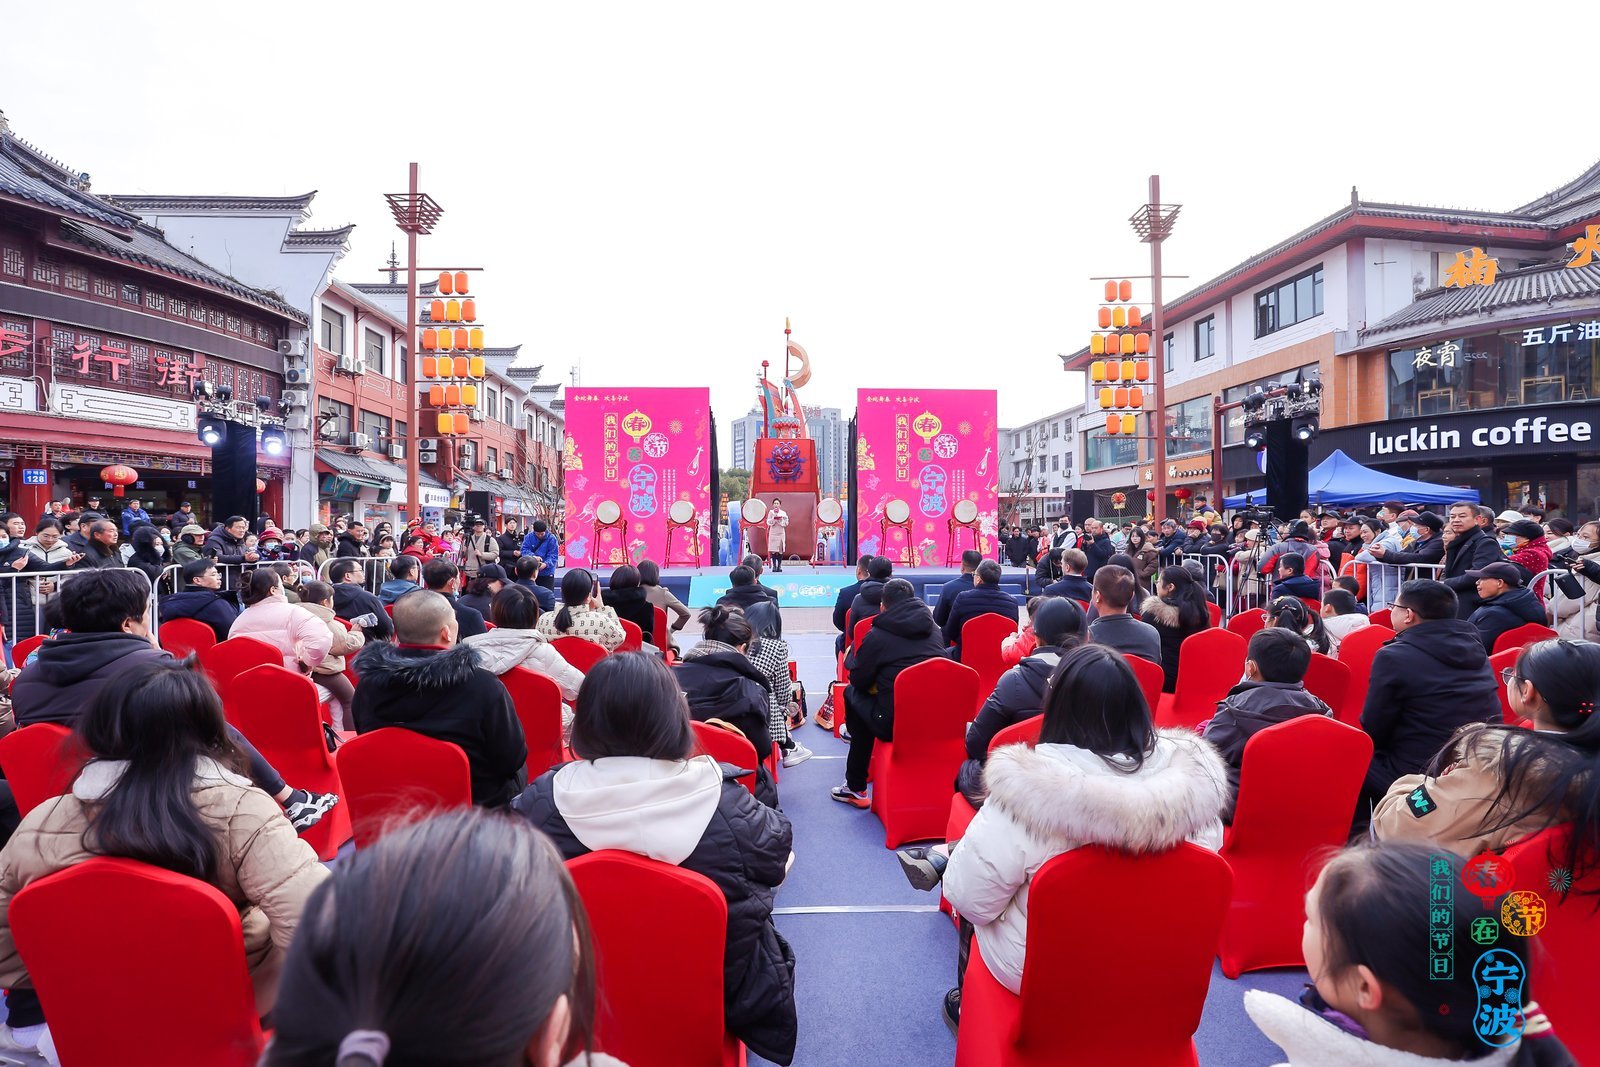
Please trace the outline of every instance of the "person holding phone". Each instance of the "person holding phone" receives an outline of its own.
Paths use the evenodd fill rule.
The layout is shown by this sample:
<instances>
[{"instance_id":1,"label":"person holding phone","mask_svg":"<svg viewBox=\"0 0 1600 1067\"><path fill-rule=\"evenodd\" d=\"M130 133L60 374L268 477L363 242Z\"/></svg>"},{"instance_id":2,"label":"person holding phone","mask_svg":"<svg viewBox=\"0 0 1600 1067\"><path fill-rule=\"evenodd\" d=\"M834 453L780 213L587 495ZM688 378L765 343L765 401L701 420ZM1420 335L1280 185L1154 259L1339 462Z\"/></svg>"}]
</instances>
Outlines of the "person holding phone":
<instances>
[{"instance_id":1,"label":"person holding phone","mask_svg":"<svg viewBox=\"0 0 1600 1067\"><path fill-rule=\"evenodd\" d=\"M627 637L613 609L604 606L598 581L590 571L570 568L563 576L560 591L560 602L557 612L540 614L536 629L549 640L565 636L577 636L601 645L608 653L614 651Z\"/></svg>"},{"instance_id":2,"label":"person holding phone","mask_svg":"<svg viewBox=\"0 0 1600 1067\"><path fill-rule=\"evenodd\" d=\"M768 537L768 552L772 562L774 573L781 573L783 556L786 550L786 529L789 523L789 517L783 509L780 499L773 497L766 518Z\"/></svg>"}]
</instances>

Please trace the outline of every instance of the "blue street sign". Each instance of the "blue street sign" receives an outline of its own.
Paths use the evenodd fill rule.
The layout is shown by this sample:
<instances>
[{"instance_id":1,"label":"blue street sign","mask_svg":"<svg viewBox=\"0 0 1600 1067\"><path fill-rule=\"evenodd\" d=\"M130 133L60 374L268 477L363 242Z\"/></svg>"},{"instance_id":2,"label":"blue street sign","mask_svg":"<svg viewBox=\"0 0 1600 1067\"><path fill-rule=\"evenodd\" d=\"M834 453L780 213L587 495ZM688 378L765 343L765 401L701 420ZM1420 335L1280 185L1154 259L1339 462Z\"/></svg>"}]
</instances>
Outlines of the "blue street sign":
<instances>
[{"instance_id":1,"label":"blue street sign","mask_svg":"<svg viewBox=\"0 0 1600 1067\"><path fill-rule=\"evenodd\" d=\"M34 468L23 468L22 485L49 485L49 469Z\"/></svg>"}]
</instances>

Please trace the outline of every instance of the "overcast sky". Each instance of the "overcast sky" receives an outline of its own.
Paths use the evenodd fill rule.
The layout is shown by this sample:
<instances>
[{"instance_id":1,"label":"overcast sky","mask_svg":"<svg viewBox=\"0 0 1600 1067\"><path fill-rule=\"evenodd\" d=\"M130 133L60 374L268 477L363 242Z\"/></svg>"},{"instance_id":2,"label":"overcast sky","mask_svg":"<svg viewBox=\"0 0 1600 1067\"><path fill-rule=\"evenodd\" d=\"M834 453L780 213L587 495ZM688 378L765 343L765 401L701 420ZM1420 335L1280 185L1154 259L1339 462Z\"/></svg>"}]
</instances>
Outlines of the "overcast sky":
<instances>
[{"instance_id":1,"label":"overcast sky","mask_svg":"<svg viewBox=\"0 0 1600 1067\"><path fill-rule=\"evenodd\" d=\"M852 409L858 386L998 387L1002 424L1024 422L1079 402L1082 384L1054 358L1085 343L1099 295L1090 275L1146 272L1146 253L1125 222L1159 171L1165 199L1185 205L1166 259L1174 295L1339 208L1355 184L1368 199L1487 208L1511 208L1569 180L1600 156L1585 100L1600 20L1596 4L1346 3L1334 7L1285 4L608 3L604 4L222 3L83 0L6 5L0 103L17 134L92 177L96 192L283 195L317 189L313 227L358 223L340 278L376 277L395 234L381 194L404 189L408 161L421 162L423 185L447 210L424 261L487 267L481 306L492 344L518 343L551 381L579 365L583 385L709 385L722 429L749 408L760 358L781 359L785 315L814 361L806 402Z\"/></svg>"}]
</instances>

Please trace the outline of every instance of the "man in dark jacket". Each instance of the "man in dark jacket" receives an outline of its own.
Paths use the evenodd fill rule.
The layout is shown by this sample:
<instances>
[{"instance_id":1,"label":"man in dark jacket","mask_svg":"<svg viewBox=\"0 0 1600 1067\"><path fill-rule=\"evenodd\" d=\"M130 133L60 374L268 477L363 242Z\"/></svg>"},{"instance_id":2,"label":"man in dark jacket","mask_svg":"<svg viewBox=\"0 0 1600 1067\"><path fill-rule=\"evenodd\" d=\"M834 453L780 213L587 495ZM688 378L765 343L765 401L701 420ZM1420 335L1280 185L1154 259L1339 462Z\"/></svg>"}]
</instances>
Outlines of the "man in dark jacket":
<instances>
[{"instance_id":1,"label":"man in dark jacket","mask_svg":"<svg viewBox=\"0 0 1600 1067\"><path fill-rule=\"evenodd\" d=\"M1081 644L1084 638L1085 616L1073 605L1060 597L1044 601L1034 615L1033 626L1038 643L1033 652L1004 673L966 732L966 758L957 774L956 787L975 808L981 807L987 791L983 781L983 771L992 739L1004 729L1042 713L1044 696L1048 681L1063 654Z\"/></svg>"},{"instance_id":2,"label":"man in dark jacket","mask_svg":"<svg viewBox=\"0 0 1600 1067\"><path fill-rule=\"evenodd\" d=\"M1294 596L1320 601L1322 593L1321 584L1317 579L1307 576L1305 572L1306 562L1305 557L1295 552L1287 552L1275 558L1276 570L1272 590L1272 596Z\"/></svg>"},{"instance_id":3,"label":"man in dark jacket","mask_svg":"<svg viewBox=\"0 0 1600 1067\"><path fill-rule=\"evenodd\" d=\"M904 579L892 579L882 585L882 609L848 664L849 684L844 692L846 723L851 734L846 762L846 782L832 790L833 799L864 810L871 805L865 790L875 740L892 740L895 712L894 684L901 671L929 659L945 656L944 643L926 605L916 597L912 585Z\"/></svg>"},{"instance_id":4,"label":"man in dark jacket","mask_svg":"<svg viewBox=\"0 0 1600 1067\"><path fill-rule=\"evenodd\" d=\"M548 588L537 583L536 578L540 563L536 557L528 556L518 556L515 561L512 571L514 575L514 584L528 588L536 597L541 612L556 610L554 593Z\"/></svg>"},{"instance_id":5,"label":"man in dark jacket","mask_svg":"<svg viewBox=\"0 0 1600 1067\"><path fill-rule=\"evenodd\" d=\"M238 616L238 608L231 599L221 593L221 578L215 562L209 559L197 559L184 564L182 569L183 587L181 591L163 595L159 598L159 614L161 623L181 618L190 618L208 625L215 633L219 642L228 639L231 626Z\"/></svg>"},{"instance_id":6,"label":"man in dark jacket","mask_svg":"<svg viewBox=\"0 0 1600 1067\"><path fill-rule=\"evenodd\" d=\"M1456 596L1446 585L1429 579L1403 583L1389 616L1398 636L1380 648L1374 659L1360 725L1373 739L1374 750L1357 813L1357 827L1365 826L1372 805L1382 798L1397 777L1421 772L1461 725L1501 721L1497 685L1477 630L1457 616Z\"/></svg>"},{"instance_id":7,"label":"man in dark jacket","mask_svg":"<svg viewBox=\"0 0 1600 1067\"><path fill-rule=\"evenodd\" d=\"M90 510L62 517L63 527L67 532L64 539L73 552L81 555L86 553L90 530L94 522L104 518L102 514Z\"/></svg>"},{"instance_id":8,"label":"man in dark jacket","mask_svg":"<svg viewBox=\"0 0 1600 1067\"><path fill-rule=\"evenodd\" d=\"M170 513L163 524L169 528L174 540L185 526L199 523L199 519L193 512L191 503L187 501L182 501L177 510Z\"/></svg>"},{"instance_id":9,"label":"man in dark jacket","mask_svg":"<svg viewBox=\"0 0 1600 1067\"><path fill-rule=\"evenodd\" d=\"M1087 604L1092 594L1092 583L1084 574L1088 563L1086 552L1076 548L1062 551L1060 557L1062 575L1060 579L1046 586L1040 593L1047 597L1066 597Z\"/></svg>"},{"instance_id":10,"label":"man in dark jacket","mask_svg":"<svg viewBox=\"0 0 1600 1067\"><path fill-rule=\"evenodd\" d=\"M1286 628L1270 627L1257 632L1249 642L1244 670L1245 680L1233 687L1221 702L1212 718L1202 726L1201 734L1218 748L1228 765L1231 790L1223 821L1231 823L1238 790L1244 749L1250 738L1265 728L1304 715L1333 716L1332 708L1304 688L1303 679L1311 661L1311 648L1301 636Z\"/></svg>"},{"instance_id":11,"label":"man in dark jacket","mask_svg":"<svg viewBox=\"0 0 1600 1067\"><path fill-rule=\"evenodd\" d=\"M388 640L394 633L394 627L383 605L376 596L364 588L362 564L354 559L336 559L329 569L329 580L333 587L335 615L349 621L366 616L374 616L374 622L362 628L368 642Z\"/></svg>"},{"instance_id":12,"label":"man in dark jacket","mask_svg":"<svg viewBox=\"0 0 1600 1067\"><path fill-rule=\"evenodd\" d=\"M1475 579L1475 590L1481 602L1468 621L1479 632L1485 651L1492 654L1495 642L1500 635L1528 623L1547 624L1545 609L1532 590L1525 587L1522 569L1508 561L1491 563L1480 570L1466 572L1466 577Z\"/></svg>"},{"instance_id":13,"label":"man in dark jacket","mask_svg":"<svg viewBox=\"0 0 1600 1067\"><path fill-rule=\"evenodd\" d=\"M966 622L981 615L992 614L1003 616L1015 625L1017 618L1017 605L1012 596L1000 589L1002 571L999 564L992 560L984 560L978 565L975 586L957 596L953 607L942 628L942 639L951 648L950 657L959 660L961 652L961 631Z\"/></svg>"},{"instance_id":14,"label":"man in dark jacket","mask_svg":"<svg viewBox=\"0 0 1600 1067\"><path fill-rule=\"evenodd\" d=\"M434 559L422 567L423 584L425 588L442 595L449 601L456 615L458 627L458 639L464 639L488 632L482 612L458 600L460 572L454 564L444 559Z\"/></svg>"},{"instance_id":15,"label":"man in dark jacket","mask_svg":"<svg viewBox=\"0 0 1600 1067\"><path fill-rule=\"evenodd\" d=\"M1130 614L1130 606L1138 591L1134 574L1124 566L1108 565L1098 572L1094 581L1091 607L1097 615L1089 622L1087 641L1115 649L1126 655L1135 655L1158 665L1162 663L1161 635L1155 628Z\"/></svg>"},{"instance_id":16,"label":"man in dark jacket","mask_svg":"<svg viewBox=\"0 0 1600 1067\"><path fill-rule=\"evenodd\" d=\"M779 599L779 592L774 588L763 584L760 580L766 569L766 561L759 555L752 553L747 553L741 560L741 565L751 569L755 576L757 587L775 605Z\"/></svg>"},{"instance_id":17,"label":"man in dark jacket","mask_svg":"<svg viewBox=\"0 0 1600 1067\"><path fill-rule=\"evenodd\" d=\"M1091 582L1101 566L1105 565L1117 551L1116 547L1103 523L1094 517L1084 521L1084 538L1077 547L1085 555L1086 563L1083 572L1084 578Z\"/></svg>"},{"instance_id":18,"label":"man in dark jacket","mask_svg":"<svg viewBox=\"0 0 1600 1067\"><path fill-rule=\"evenodd\" d=\"M495 537L498 545L500 566L509 574L514 572L516 561L520 557L522 537L516 519L507 519L502 532Z\"/></svg>"},{"instance_id":19,"label":"man in dark jacket","mask_svg":"<svg viewBox=\"0 0 1600 1067\"><path fill-rule=\"evenodd\" d=\"M1187 537L1183 530L1179 528L1175 520L1169 518L1162 521L1160 526L1161 536L1157 543L1158 553L1158 564L1163 567L1175 564L1179 555L1187 543Z\"/></svg>"},{"instance_id":20,"label":"man in dark jacket","mask_svg":"<svg viewBox=\"0 0 1600 1067\"><path fill-rule=\"evenodd\" d=\"M1468 502L1459 502L1451 505L1448 519L1453 538L1444 550L1443 583L1453 591L1457 598L1457 618L1468 619L1481 602L1476 590L1476 581L1467 575L1468 571L1479 570L1491 563L1504 559L1504 553L1495 537L1481 526L1479 506Z\"/></svg>"},{"instance_id":21,"label":"man in dark jacket","mask_svg":"<svg viewBox=\"0 0 1600 1067\"><path fill-rule=\"evenodd\" d=\"M1013 526L1004 544L1007 560L1014 567L1023 567L1029 565L1027 538L1024 537L1020 526Z\"/></svg>"},{"instance_id":22,"label":"man in dark jacket","mask_svg":"<svg viewBox=\"0 0 1600 1067\"><path fill-rule=\"evenodd\" d=\"M883 585L893 577L893 562L887 556L873 556L869 565L867 579L861 583L859 591L851 603L849 612L852 628L865 619L877 615L881 610Z\"/></svg>"},{"instance_id":23,"label":"man in dark jacket","mask_svg":"<svg viewBox=\"0 0 1600 1067\"><path fill-rule=\"evenodd\" d=\"M959 576L942 586L933 609L935 622L942 628L948 619L957 597L962 593L974 587L974 572L983 560L983 556L977 550L964 550L961 559L961 570Z\"/></svg>"},{"instance_id":24,"label":"man in dark jacket","mask_svg":"<svg viewBox=\"0 0 1600 1067\"><path fill-rule=\"evenodd\" d=\"M326 525L315 523L309 527L310 538L298 549L298 559L318 568L332 556L335 538L333 533Z\"/></svg>"},{"instance_id":25,"label":"man in dark jacket","mask_svg":"<svg viewBox=\"0 0 1600 1067\"><path fill-rule=\"evenodd\" d=\"M170 661L171 655L154 644L147 622L148 582L136 571L109 568L64 581L59 596L62 622L67 631L41 643L36 661L21 670L11 692L17 726L49 722L74 728L81 716L107 686L116 685L129 669L152 661ZM256 785L278 800L298 832L304 832L339 802L338 796L291 789L277 772L245 738L230 726L228 735L247 757L249 775Z\"/></svg>"},{"instance_id":26,"label":"man in dark jacket","mask_svg":"<svg viewBox=\"0 0 1600 1067\"><path fill-rule=\"evenodd\" d=\"M691 717L697 721L721 720L737 728L751 743L761 760L772 751L770 720L770 682L741 649L722 640L706 638L687 650L683 660L672 669L688 703ZM776 784L765 766L757 766L755 796L765 804L778 807ZM748 634L750 625L741 619L726 625ZM714 621L707 626L707 633L721 633L724 624Z\"/></svg>"},{"instance_id":27,"label":"man in dark jacket","mask_svg":"<svg viewBox=\"0 0 1600 1067\"><path fill-rule=\"evenodd\" d=\"M469 761L473 804L489 808L506 806L526 785L527 744L509 694L496 676L479 665L478 653L469 646L457 645L456 614L446 597L424 591L409 594L396 604L394 621L399 644L370 643L357 655L354 666L359 678L351 711L359 734L387 727L400 727L460 746Z\"/></svg>"},{"instance_id":28,"label":"man in dark jacket","mask_svg":"<svg viewBox=\"0 0 1600 1067\"><path fill-rule=\"evenodd\" d=\"M774 600L768 597L766 588L756 581L756 572L747 566L741 565L732 569L729 576L730 587L716 602L722 606L737 607L742 610L756 603L770 603Z\"/></svg>"},{"instance_id":29,"label":"man in dark jacket","mask_svg":"<svg viewBox=\"0 0 1600 1067\"><path fill-rule=\"evenodd\" d=\"M1437 564L1444 558L1446 547L1440 535L1444 523L1438 516L1430 512L1423 512L1415 516L1413 523L1415 541L1411 549L1407 551L1390 549L1376 542L1368 547L1368 551L1383 564L1394 566L1408 566Z\"/></svg>"},{"instance_id":30,"label":"man in dark jacket","mask_svg":"<svg viewBox=\"0 0 1600 1067\"><path fill-rule=\"evenodd\" d=\"M236 515L230 517L213 529L202 546L202 554L213 559L218 564L235 566L249 562L256 562L259 557L254 551L246 552L244 542L250 531L249 522L245 517Z\"/></svg>"},{"instance_id":31,"label":"man in dark jacket","mask_svg":"<svg viewBox=\"0 0 1600 1067\"><path fill-rule=\"evenodd\" d=\"M858 558L855 575L857 581L840 589L837 595L832 617L833 624L840 633L836 641L836 652L842 652L846 638L847 616L854 599L867 579L873 555L863 553Z\"/></svg>"},{"instance_id":32,"label":"man in dark jacket","mask_svg":"<svg viewBox=\"0 0 1600 1067\"><path fill-rule=\"evenodd\" d=\"M96 521L90 526L88 539L83 552L83 558L71 569L84 570L107 568L120 568L124 566L118 545L118 532L116 524L108 520L101 519Z\"/></svg>"},{"instance_id":33,"label":"man in dark jacket","mask_svg":"<svg viewBox=\"0 0 1600 1067\"><path fill-rule=\"evenodd\" d=\"M338 535L334 555L338 558L361 558L369 555L367 543L368 531L362 523L351 523L347 529Z\"/></svg>"}]
</instances>

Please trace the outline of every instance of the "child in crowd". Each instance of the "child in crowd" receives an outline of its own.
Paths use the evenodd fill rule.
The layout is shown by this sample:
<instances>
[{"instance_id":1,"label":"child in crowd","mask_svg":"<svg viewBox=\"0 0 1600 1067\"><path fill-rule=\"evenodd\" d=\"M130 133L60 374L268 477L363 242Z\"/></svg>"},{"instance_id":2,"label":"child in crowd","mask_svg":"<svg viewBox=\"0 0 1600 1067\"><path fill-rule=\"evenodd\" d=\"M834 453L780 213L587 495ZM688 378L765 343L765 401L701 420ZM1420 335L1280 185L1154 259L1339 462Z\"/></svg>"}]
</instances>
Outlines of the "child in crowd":
<instances>
[{"instance_id":1,"label":"child in crowd","mask_svg":"<svg viewBox=\"0 0 1600 1067\"><path fill-rule=\"evenodd\" d=\"M1338 659L1338 650L1343 639L1355 631L1367 628L1371 623L1367 615L1362 611L1353 594L1343 588L1329 589L1323 599L1322 624L1328 640L1328 655Z\"/></svg>"},{"instance_id":2,"label":"child in crowd","mask_svg":"<svg viewBox=\"0 0 1600 1067\"><path fill-rule=\"evenodd\" d=\"M1018 632L1005 638L1002 644L1001 655L1003 663L1009 668L1017 665L1024 658L1032 654L1037 645L1037 641L1033 626L1035 617L1040 606L1047 598L1039 595L1029 598L1026 607L1027 620Z\"/></svg>"}]
</instances>

